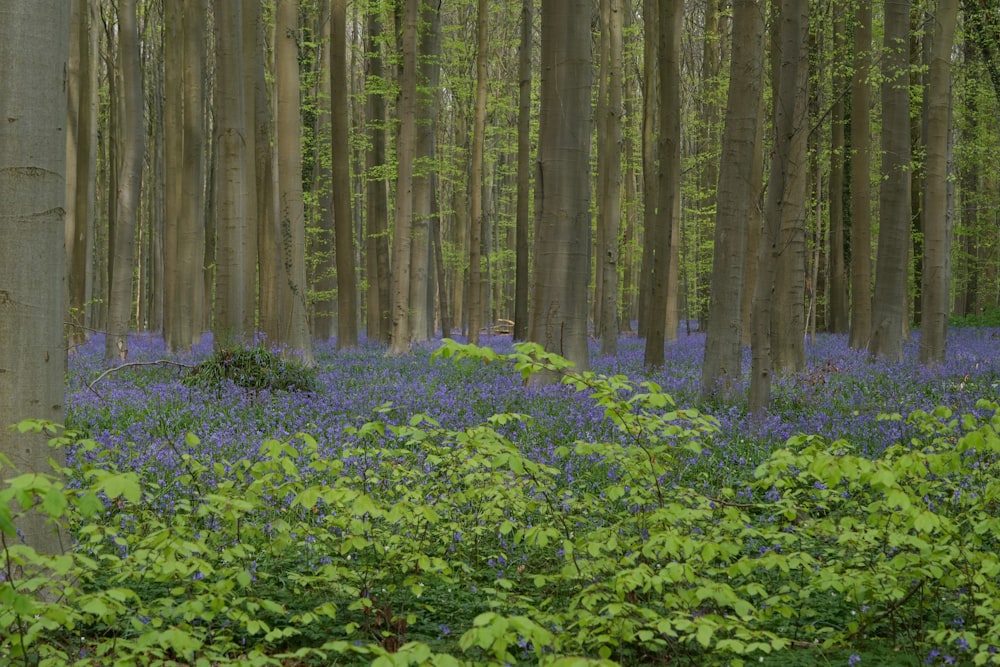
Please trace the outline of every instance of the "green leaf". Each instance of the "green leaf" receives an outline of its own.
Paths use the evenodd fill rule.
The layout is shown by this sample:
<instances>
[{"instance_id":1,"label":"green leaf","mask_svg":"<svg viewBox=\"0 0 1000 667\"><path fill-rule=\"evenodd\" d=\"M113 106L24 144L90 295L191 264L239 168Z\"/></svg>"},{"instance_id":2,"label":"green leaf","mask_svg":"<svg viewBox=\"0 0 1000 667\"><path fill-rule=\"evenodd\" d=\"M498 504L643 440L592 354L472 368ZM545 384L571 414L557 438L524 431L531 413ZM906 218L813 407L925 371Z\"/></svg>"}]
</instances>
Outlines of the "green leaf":
<instances>
[{"instance_id":1,"label":"green leaf","mask_svg":"<svg viewBox=\"0 0 1000 667\"><path fill-rule=\"evenodd\" d=\"M50 517L55 518L62 517L68 507L68 503L62 489L57 487L51 487L45 494L42 504L42 508Z\"/></svg>"}]
</instances>

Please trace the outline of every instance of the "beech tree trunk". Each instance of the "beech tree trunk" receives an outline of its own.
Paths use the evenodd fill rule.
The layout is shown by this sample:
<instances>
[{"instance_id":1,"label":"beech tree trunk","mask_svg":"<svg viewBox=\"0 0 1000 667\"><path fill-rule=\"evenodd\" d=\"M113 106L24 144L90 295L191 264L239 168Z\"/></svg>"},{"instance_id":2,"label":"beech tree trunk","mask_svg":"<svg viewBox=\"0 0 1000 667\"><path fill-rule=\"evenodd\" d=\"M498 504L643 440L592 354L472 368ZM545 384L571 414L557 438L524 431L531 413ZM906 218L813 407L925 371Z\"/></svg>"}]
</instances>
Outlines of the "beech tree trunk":
<instances>
[{"instance_id":1,"label":"beech tree trunk","mask_svg":"<svg viewBox=\"0 0 1000 667\"><path fill-rule=\"evenodd\" d=\"M246 165L247 127L244 106L243 46L242 31L244 26L241 0L215 0L216 49L215 120L216 149L214 189L217 236L215 258L214 343L217 348L252 339L253 331L244 329L247 321L246 311L253 308L253 294L247 292L246 278L250 229L247 225Z\"/></svg>"},{"instance_id":2,"label":"beech tree trunk","mask_svg":"<svg viewBox=\"0 0 1000 667\"><path fill-rule=\"evenodd\" d=\"M397 152L397 184L391 279L391 338L389 354L398 355L407 352L410 346L410 310L409 289L412 221L413 215L413 164L415 153L415 125L417 82L417 32L419 13L419 0L405 0L402 48L402 72L397 110L400 120L400 127Z\"/></svg>"},{"instance_id":3,"label":"beech tree trunk","mask_svg":"<svg viewBox=\"0 0 1000 667\"><path fill-rule=\"evenodd\" d=\"M831 333L848 333L850 326L850 319L845 248L845 227L844 204L846 192L845 181L845 115L844 90L846 86L845 67L840 61L847 56L847 34L846 19L843 13L835 12L833 27L833 52L834 56L832 83L834 99L831 111L831 147L829 185L830 209L830 238L829 245L830 257L829 304L828 309L829 315L828 328Z\"/></svg>"},{"instance_id":4,"label":"beech tree trunk","mask_svg":"<svg viewBox=\"0 0 1000 667\"><path fill-rule=\"evenodd\" d=\"M603 145L598 148L603 155L599 162L603 169L598 177L600 186L598 216L598 226L601 236L601 253L599 257L602 302L598 311L600 316L597 321L601 343L600 351L601 355L616 355L618 350L619 319L619 235L621 224L621 180L622 130L621 126L623 79L622 70L623 10L621 0L602 0L602 21L608 34L606 56L601 60L607 71L601 75L607 80L604 116L598 120L604 124Z\"/></svg>"},{"instance_id":5,"label":"beech tree trunk","mask_svg":"<svg viewBox=\"0 0 1000 667\"><path fill-rule=\"evenodd\" d=\"M891 360L901 359L908 272L908 252L910 236L910 176L911 162L910 147L909 52L910 0L886 0L884 50L882 69L882 102L883 112L882 145L883 153L882 168L883 178L879 199L880 211L875 290L872 310L876 315L868 348L871 355Z\"/></svg>"},{"instance_id":6,"label":"beech tree trunk","mask_svg":"<svg viewBox=\"0 0 1000 667\"><path fill-rule=\"evenodd\" d=\"M0 228L4 237L0 247L0 371L0 452L21 473L52 473L49 458L64 466L64 450L47 447L45 434L22 433L10 428L12 423L31 418L63 423L66 356L62 325L65 315L64 203L66 199L66 106L62 102L69 45L70 5L66 0L0 0L0 60L6 69L0 79L0 175ZM16 519L20 539L39 552L56 554L69 547L41 511ZM4 477L12 476L6 467Z\"/></svg>"},{"instance_id":7,"label":"beech tree trunk","mask_svg":"<svg viewBox=\"0 0 1000 667\"><path fill-rule=\"evenodd\" d=\"M518 107L517 193L515 232L516 239L514 321L513 339L518 341L527 339L529 318L528 305L530 266L529 234L530 214L531 138L531 83L532 79L531 58L533 11L533 0L523 0L520 27L520 37L518 59L518 82L519 88Z\"/></svg>"},{"instance_id":8,"label":"beech tree trunk","mask_svg":"<svg viewBox=\"0 0 1000 667\"><path fill-rule=\"evenodd\" d=\"M926 184L924 190L924 263L922 277L922 320L919 357L921 362L929 366L944 363L949 310L951 217L949 208L948 183L950 156L949 136L951 112L951 62L959 0L940 0L935 15L933 49L930 65L929 84L926 95L927 105Z\"/></svg>"},{"instance_id":9,"label":"beech tree trunk","mask_svg":"<svg viewBox=\"0 0 1000 667\"><path fill-rule=\"evenodd\" d=\"M590 3L586 0L553 0L542 5L541 82L538 175L536 181L536 198L540 206L536 238L535 278L529 338L574 363L579 371L589 370L587 326L591 235L590 218L590 165L592 63L590 25ZM536 376L535 382L545 382L547 378Z\"/></svg>"},{"instance_id":10,"label":"beech tree trunk","mask_svg":"<svg viewBox=\"0 0 1000 667\"><path fill-rule=\"evenodd\" d=\"M660 87L658 196L656 222L645 240L652 245L650 285L648 303L644 363L648 368L664 365L664 344L667 339L673 340L676 336L676 319L670 316L672 290L676 300L676 278L675 245L678 239L678 225L681 162L680 157L680 51L683 8L680 3L670 0L659 0L659 79ZM671 322L675 325L672 333L666 330Z\"/></svg>"},{"instance_id":11,"label":"beech tree trunk","mask_svg":"<svg viewBox=\"0 0 1000 667\"><path fill-rule=\"evenodd\" d=\"M355 271L353 221L351 202L349 126L350 108L348 102L346 0L333 0L331 4L331 30L330 63L332 164L331 169L331 180L335 243L335 255L337 275L337 349L355 347L358 343L357 290Z\"/></svg>"},{"instance_id":12,"label":"beech tree trunk","mask_svg":"<svg viewBox=\"0 0 1000 667\"><path fill-rule=\"evenodd\" d=\"M485 0L478 0L477 31L476 81L470 175L471 213L469 260L469 326L468 339L470 343L478 344L483 321L481 254L483 222L485 213L483 199L484 148L486 112L488 37L489 3Z\"/></svg>"},{"instance_id":13,"label":"beech tree trunk","mask_svg":"<svg viewBox=\"0 0 1000 667\"><path fill-rule=\"evenodd\" d=\"M871 132L870 114L871 94L869 79L872 63L872 19L871 2L858 2L855 11L853 71L851 94L851 168L851 258L850 262L851 280L851 317L849 347L862 350L867 347L871 334L872 316L871 201L871 176L870 172Z\"/></svg>"},{"instance_id":14,"label":"beech tree trunk","mask_svg":"<svg viewBox=\"0 0 1000 667\"><path fill-rule=\"evenodd\" d=\"M752 219L751 210L756 207L756 194L752 190L755 148L761 139L758 135L758 115L762 93L762 74L764 39L763 0L734 0L733 12L732 60L720 165L715 232L715 244L708 325L702 374L702 391L706 398L721 394L726 395L742 375L743 286L747 260L748 221Z\"/></svg>"},{"instance_id":15,"label":"beech tree trunk","mask_svg":"<svg viewBox=\"0 0 1000 667\"><path fill-rule=\"evenodd\" d=\"M386 343L390 341L389 256L387 186L386 180L375 173L386 163L385 126L385 101L382 93L376 89L367 91L365 104L366 130L371 145L366 154L366 262L368 283L367 300L367 339ZM383 78L382 58L380 52L381 22L375 10L368 13L366 36L366 73L369 80L377 81Z\"/></svg>"},{"instance_id":16,"label":"beech tree trunk","mask_svg":"<svg viewBox=\"0 0 1000 667\"><path fill-rule=\"evenodd\" d=\"M305 241L304 208L302 186L302 160L298 49L298 0L278 0L275 18L275 69L277 104L276 121L277 125L276 140L278 180L278 218L285 284L280 287L280 297L288 307L283 313L278 342L300 357L306 365L313 365L312 345L307 322L307 286L305 266Z\"/></svg>"},{"instance_id":17,"label":"beech tree trunk","mask_svg":"<svg viewBox=\"0 0 1000 667\"><path fill-rule=\"evenodd\" d=\"M119 171L120 177L115 205L115 230L111 255L112 269L108 298L108 320L104 359L109 362L116 360L125 361L128 356L128 335L131 327L132 299L132 276L135 252L135 239L142 170L144 139L144 126L139 45L135 0L122 0L118 6L119 66L122 75L121 98L123 138Z\"/></svg>"}]
</instances>

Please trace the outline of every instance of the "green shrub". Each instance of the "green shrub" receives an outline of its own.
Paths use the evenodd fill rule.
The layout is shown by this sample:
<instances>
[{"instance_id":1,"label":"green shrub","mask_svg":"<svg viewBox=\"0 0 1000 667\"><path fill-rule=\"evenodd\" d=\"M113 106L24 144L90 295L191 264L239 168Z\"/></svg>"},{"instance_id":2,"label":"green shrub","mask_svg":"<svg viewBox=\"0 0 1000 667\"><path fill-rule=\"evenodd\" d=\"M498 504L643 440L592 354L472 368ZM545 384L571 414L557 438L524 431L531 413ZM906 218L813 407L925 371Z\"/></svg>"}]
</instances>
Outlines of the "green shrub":
<instances>
[{"instance_id":1,"label":"green shrub","mask_svg":"<svg viewBox=\"0 0 1000 667\"><path fill-rule=\"evenodd\" d=\"M182 379L183 385L217 389L231 381L235 386L252 391L268 390L275 391L316 391L315 370L297 362L286 359L260 344L250 347L236 346L219 349L207 360L200 363Z\"/></svg>"}]
</instances>

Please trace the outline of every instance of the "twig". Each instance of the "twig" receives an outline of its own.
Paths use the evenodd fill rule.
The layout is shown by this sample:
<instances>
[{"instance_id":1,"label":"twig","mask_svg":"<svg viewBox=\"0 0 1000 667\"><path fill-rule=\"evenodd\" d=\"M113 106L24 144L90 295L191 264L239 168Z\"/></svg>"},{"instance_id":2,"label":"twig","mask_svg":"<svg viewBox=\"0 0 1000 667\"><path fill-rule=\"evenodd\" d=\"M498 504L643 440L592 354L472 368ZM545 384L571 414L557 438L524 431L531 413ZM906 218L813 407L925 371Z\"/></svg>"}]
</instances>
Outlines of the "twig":
<instances>
[{"instance_id":1,"label":"twig","mask_svg":"<svg viewBox=\"0 0 1000 667\"><path fill-rule=\"evenodd\" d=\"M96 395L103 400L103 397L93 388L97 383L113 372L120 370L124 368L157 365L169 365L189 369L196 368L192 365L168 360L156 360L145 362L131 362L108 368L87 385L87 389L91 391Z\"/></svg>"}]
</instances>

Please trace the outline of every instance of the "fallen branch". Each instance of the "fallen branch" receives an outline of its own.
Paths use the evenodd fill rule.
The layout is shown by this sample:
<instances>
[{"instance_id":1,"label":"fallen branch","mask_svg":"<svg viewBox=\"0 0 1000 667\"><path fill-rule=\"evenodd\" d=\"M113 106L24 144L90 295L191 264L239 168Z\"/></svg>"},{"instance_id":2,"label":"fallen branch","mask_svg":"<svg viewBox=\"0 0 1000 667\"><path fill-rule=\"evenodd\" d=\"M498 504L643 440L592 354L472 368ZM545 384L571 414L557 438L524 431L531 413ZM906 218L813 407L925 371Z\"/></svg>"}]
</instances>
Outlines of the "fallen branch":
<instances>
[{"instance_id":1,"label":"fallen branch","mask_svg":"<svg viewBox=\"0 0 1000 667\"><path fill-rule=\"evenodd\" d=\"M131 362L108 368L87 385L87 389L94 393L103 401L103 397L93 388L96 384L110 374L125 368L158 365L168 365L188 369L192 369L196 366L168 360L155 360L144 362Z\"/></svg>"}]
</instances>

